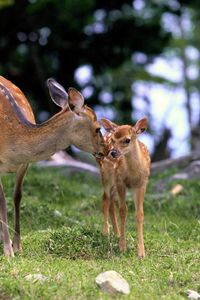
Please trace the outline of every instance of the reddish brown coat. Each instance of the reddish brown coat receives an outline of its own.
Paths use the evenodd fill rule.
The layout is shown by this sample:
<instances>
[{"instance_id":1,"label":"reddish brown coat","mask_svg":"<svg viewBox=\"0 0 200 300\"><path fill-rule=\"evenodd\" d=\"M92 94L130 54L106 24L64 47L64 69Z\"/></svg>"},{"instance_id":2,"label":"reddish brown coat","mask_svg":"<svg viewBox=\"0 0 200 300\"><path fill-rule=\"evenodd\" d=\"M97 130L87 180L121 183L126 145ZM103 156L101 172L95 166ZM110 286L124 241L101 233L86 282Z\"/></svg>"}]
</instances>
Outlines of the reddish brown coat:
<instances>
[{"instance_id":1,"label":"reddish brown coat","mask_svg":"<svg viewBox=\"0 0 200 300\"><path fill-rule=\"evenodd\" d=\"M126 187L132 188L135 197L136 218L138 226L138 257L144 257L145 255L143 236L143 221L144 217L143 208L143 202L149 175L150 173L150 156L147 148L144 143L143 143L137 139L137 135L143 132L147 126L147 119L145 118L138 121L134 127L127 125L118 126L106 119L102 119L102 124L109 133L104 138L109 151L108 156L98 160L100 168L101 176L104 189L103 198L104 224L103 233L108 236L109 232L109 221L108 223L109 211L111 217L115 234L120 237L119 240L119 246L121 251L125 251L126 247L125 232L127 209L125 198L126 198ZM119 201L119 211L121 223L121 229L118 228L115 205L116 193L118 193Z\"/></svg>"}]
</instances>

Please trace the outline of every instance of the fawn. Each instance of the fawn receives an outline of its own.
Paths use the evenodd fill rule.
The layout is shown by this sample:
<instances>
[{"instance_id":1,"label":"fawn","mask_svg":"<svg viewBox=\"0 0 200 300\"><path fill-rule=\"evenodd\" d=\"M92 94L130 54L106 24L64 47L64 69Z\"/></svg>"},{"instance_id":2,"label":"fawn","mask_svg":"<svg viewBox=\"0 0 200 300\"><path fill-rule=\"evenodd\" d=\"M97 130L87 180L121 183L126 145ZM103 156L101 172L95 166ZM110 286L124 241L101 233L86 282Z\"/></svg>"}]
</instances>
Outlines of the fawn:
<instances>
[{"instance_id":1,"label":"fawn","mask_svg":"<svg viewBox=\"0 0 200 300\"><path fill-rule=\"evenodd\" d=\"M16 173L15 187L13 196L15 209L15 230L12 245L10 240L7 222L7 209L0 176L0 228L2 232L2 237L5 256L14 256L14 252L21 249L20 230L20 203L22 195L22 189L23 181L29 163L49 158L54 153L59 150L65 149L72 144L85 151L91 153L97 157L105 155L105 147L103 137L100 131L100 125L93 110L84 105L84 98L77 90L69 87L68 94L60 84L53 79L49 79L47 83L51 97L55 104L61 107L61 111L42 124L36 124L32 109L27 99L20 89L0 75L0 168L0 174L5 173Z\"/></svg>"},{"instance_id":2,"label":"fawn","mask_svg":"<svg viewBox=\"0 0 200 300\"><path fill-rule=\"evenodd\" d=\"M126 247L125 230L127 213L126 196L126 187L132 188L135 200L135 212L138 230L138 254L139 258L145 257L145 251L143 237L143 224L144 220L143 203L150 170L150 158L149 153L145 145L137 139L137 136L147 129L147 118L142 118L133 126L125 125L119 126L106 119L100 119L103 126L108 133L104 138L110 153L102 158L96 160L99 163L101 176L104 190L102 200L104 218L103 235L109 235L109 213L111 218L115 235L119 237L119 247L121 251L125 251ZM115 203L117 192L119 200L119 213L121 224L120 230L119 231L117 220Z\"/></svg>"}]
</instances>

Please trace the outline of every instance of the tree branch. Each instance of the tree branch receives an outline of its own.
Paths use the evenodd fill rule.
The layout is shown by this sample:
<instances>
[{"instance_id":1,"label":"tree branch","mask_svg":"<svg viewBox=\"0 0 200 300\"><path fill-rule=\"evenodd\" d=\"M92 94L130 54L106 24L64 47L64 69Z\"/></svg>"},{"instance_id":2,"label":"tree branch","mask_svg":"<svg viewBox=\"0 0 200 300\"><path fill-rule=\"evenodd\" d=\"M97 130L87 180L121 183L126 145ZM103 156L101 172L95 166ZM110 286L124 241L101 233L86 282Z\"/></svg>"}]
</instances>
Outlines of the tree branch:
<instances>
[{"instance_id":1,"label":"tree branch","mask_svg":"<svg viewBox=\"0 0 200 300\"><path fill-rule=\"evenodd\" d=\"M192 152L191 154L184 156L181 157L176 159L168 159L152 163L151 166L151 173L154 174L159 173L157 172L163 171L170 167L179 167L183 168L185 167L190 163L196 160L200 159L200 152Z\"/></svg>"}]
</instances>

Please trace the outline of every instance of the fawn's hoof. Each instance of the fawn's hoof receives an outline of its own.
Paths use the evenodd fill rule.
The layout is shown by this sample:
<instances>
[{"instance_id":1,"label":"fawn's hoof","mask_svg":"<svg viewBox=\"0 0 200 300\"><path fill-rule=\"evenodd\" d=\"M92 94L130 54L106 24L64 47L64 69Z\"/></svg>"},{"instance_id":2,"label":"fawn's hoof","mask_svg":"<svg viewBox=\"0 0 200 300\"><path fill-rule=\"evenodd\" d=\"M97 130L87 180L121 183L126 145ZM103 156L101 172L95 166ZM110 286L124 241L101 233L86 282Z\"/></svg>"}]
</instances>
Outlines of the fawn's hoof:
<instances>
[{"instance_id":1,"label":"fawn's hoof","mask_svg":"<svg viewBox=\"0 0 200 300\"><path fill-rule=\"evenodd\" d=\"M120 231L114 230L114 233L117 238L120 238Z\"/></svg>"},{"instance_id":2,"label":"fawn's hoof","mask_svg":"<svg viewBox=\"0 0 200 300\"><path fill-rule=\"evenodd\" d=\"M110 232L109 225L108 226L104 226L103 229L102 234L105 236L109 236Z\"/></svg>"},{"instance_id":3,"label":"fawn's hoof","mask_svg":"<svg viewBox=\"0 0 200 300\"><path fill-rule=\"evenodd\" d=\"M121 252L125 252L126 250L126 242L123 238L123 240L119 240L119 248Z\"/></svg>"},{"instance_id":4,"label":"fawn's hoof","mask_svg":"<svg viewBox=\"0 0 200 300\"><path fill-rule=\"evenodd\" d=\"M102 232L103 236L107 236L108 237L110 233L108 232L110 231L104 231Z\"/></svg>"},{"instance_id":5,"label":"fawn's hoof","mask_svg":"<svg viewBox=\"0 0 200 300\"><path fill-rule=\"evenodd\" d=\"M145 250L143 246L142 249L138 249L138 258L141 259L145 258Z\"/></svg>"}]
</instances>

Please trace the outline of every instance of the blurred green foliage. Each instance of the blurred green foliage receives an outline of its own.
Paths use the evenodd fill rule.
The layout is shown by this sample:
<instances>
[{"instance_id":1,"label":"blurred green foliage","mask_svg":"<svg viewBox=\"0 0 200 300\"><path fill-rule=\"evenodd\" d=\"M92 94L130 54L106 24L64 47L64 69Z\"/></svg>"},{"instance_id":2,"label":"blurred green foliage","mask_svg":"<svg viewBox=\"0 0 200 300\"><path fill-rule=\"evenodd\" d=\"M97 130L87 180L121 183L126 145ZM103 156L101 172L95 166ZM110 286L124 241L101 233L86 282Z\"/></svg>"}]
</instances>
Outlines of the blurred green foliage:
<instances>
[{"instance_id":1,"label":"blurred green foliage","mask_svg":"<svg viewBox=\"0 0 200 300\"><path fill-rule=\"evenodd\" d=\"M199 57L195 62L186 55L188 46L193 46L198 53L200 47L199 30L199 1L179 0L168 1L146 0L83 0L22 0L14 1L0 1L0 49L1 53L0 68L0 74L8 78L21 88L30 101L34 111L37 117L39 111L46 111L52 114L56 112L57 108L50 99L45 82L48 77L55 77L66 89L72 85L82 92L87 91L86 99L89 106L95 107L97 111L102 111L105 117L113 117L114 121L120 123L133 123L135 105L131 101L133 96L138 96L133 83L138 82L146 83L150 86L155 83L162 84L165 89L178 88L182 91L182 98L185 98L184 108L188 118L188 136L183 136L191 145L191 149L195 149L196 144L194 129L199 128L200 118L197 124L192 123L194 112L192 98L194 93L200 94L199 76L195 79L189 76L189 69L195 67L199 73L200 61ZM151 104L147 89L144 95L139 97L146 109L144 113L149 118L150 130L153 137L154 151L153 160L159 160L170 156L171 149L169 143L173 129L169 129L164 120L155 128L157 121L152 115ZM163 74L153 75L146 68L158 57L164 58L166 62L174 59L180 62L180 82L173 82L172 78L166 79ZM91 72L90 78L81 83L77 78L76 71L82 66L88 66ZM105 101L102 96L103 92L109 98ZM165 17L166 24L162 23Z\"/></svg>"},{"instance_id":2,"label":"blurred green foliage","mask_svg":"<svg viewBox=\"0 0 200 300\"><path fill-rule=\"evenodd\" d=\"M14 0L0 0L0 9L5 6L13 5L14 4Z\"/></svg>"},{"instance_id":3,"label":"blurred green foliage","mask_svg":"<svg viewBox=\"0 0 200 300\"><path fill-rule=\"evenodd\" d=\"M56 109L49 99L45 85L45 80L49 77L53 77L66 87L75 86L80 89L85 87L78 85L74 78L74 72L81 65L91 65L93 72L93 76L88 84L93 88L93 93L89 102L91 106L100 103L99 95L102 90L109 90L114 96L120 92L123 99L117 105L117 110L120 110L121 121L131 121L130 82L134 80L140 70L131 62L131 57L134 52L141 52L147 55L148 61L160 53L170 39L170 34L163 31L161 25L162 12L171 10L169 5L147 0L146 16L141 15L133 9L132 0L109 1L89 0L82 1L78 0L71 1L67 0L22 0L13 2L13 5L2 7L0 11L1 26L0 31L0 43L1 55L0 72L20 87L30 99L35 99L35 109L44 109L52 113Z\"/></svg>"}]
</instances>

